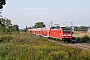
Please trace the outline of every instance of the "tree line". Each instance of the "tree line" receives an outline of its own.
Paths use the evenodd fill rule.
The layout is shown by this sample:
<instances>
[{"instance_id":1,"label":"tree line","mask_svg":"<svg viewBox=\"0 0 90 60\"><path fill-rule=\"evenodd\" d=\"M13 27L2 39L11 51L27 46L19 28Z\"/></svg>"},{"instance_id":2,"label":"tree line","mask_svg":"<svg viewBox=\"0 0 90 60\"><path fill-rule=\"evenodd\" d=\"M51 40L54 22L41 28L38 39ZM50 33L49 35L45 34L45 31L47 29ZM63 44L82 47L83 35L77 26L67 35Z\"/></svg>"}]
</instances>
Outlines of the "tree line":
<instances>
[{"instance_id":1,"label":"tree line","mask_svg":"<svg viewBox=\"0 0 90 60\"><path fill-rule=\"evenodd\" d=\"M89 26L74 26L74 31L83 31L84 32L88 31Z\"/></svg>"},{"instance_id":2,"label":"tree line","mask_svg":"<svg viewBox=\"0 0 90 60\"><path fill-rule=\"evenodd\" d=\"M10 19L8 19L0 18L0 34L7 33L5 34L10 33L18 33L20 32L18 31L27 32L28 29L37 28L43 28L47 26L43 23L45 22L37 22L33 25L35 26L30 27L32 26L28 27L27 26L23 29L20 29L19 31L19 26L18 25L14 25L12 24ZM74 27L74 31L81 31L85 32L88 31L89 26L72 26ZM53 27L60 28L60 26L51 26ZM70 26L69 28L71 28ZM67 26L66 25L66 27L67 27Z\"/></svg>"},{"instance_id":3,"label":"tree line","mask_svg":"<svg viewBox=\"0 0 90 60\"><path fill-rule=\"evenodd\" d=\"M19 26L18 25L14 25L12 24L10 19L8 19L0 18L0 34L5 34L12 33L16 32L14 33L19 32Z\"/></svg>"},{"instance_id":4,"label":"tree line","mask_svg":"<svg viewBox=\"0 0 90 60\"><path fill-rule=\"evenodd\" d=\"M29 27L25 26L27 27L23 30L26 31L28 30L26 29L37 28L43 28L47 26L43 23L45 22L37 22L33 25L35 26L30 27L32 26ZM76 31L80 31L84 32L88 31L89 26L73 26L75 32ZM60 26L51 26L53 27L60 28ZM70 26L65 26L70 28L72 27Z\"/></svg>"}]
</instances>

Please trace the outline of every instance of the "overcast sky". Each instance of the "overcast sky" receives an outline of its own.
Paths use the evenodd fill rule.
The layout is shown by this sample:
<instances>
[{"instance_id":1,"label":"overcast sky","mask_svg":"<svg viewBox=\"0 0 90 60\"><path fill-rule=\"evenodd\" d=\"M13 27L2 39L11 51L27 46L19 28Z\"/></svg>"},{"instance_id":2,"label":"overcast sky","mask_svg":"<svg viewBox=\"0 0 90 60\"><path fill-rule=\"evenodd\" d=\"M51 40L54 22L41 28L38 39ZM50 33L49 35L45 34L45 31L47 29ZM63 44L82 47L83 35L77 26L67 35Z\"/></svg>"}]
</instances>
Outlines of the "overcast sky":
<instances>
[{"instance_id":1,"label":"overcast sky","mask_svg":"<svg viewBox=\"0 0 90 60\"><path fill-rule=\"evenodd\" d=\"M53 24L65 25L70 26L70 22L73 22L73 25L77 26L80 25L85 25L90 26L90 0L7 0L7 3L4 7L2 15L5 17L9 18L10 20L11 18L12 23L15 24L19 25L21 29L22 28L24 28L27 24L28 28L31 24L32 26L37 22L41 22L41 21L45 23L46 24L50 23L50 21L53 21Z\"/></svg>"}]
</instances>

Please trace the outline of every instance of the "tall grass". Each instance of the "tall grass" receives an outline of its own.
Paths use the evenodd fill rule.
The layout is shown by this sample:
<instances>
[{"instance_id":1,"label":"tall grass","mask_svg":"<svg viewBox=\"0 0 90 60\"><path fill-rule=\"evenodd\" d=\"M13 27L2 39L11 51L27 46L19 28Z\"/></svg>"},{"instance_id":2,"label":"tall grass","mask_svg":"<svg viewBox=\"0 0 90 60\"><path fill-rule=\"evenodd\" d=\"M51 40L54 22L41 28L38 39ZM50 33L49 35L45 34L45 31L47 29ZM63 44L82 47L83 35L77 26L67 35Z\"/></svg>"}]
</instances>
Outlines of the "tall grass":
<instances>
[{"instance_id":1,"label":"tall grass","mask_svg":"<svg viewBox=\"0 0 90 60\"><path fill-rule=\"evenodd\" d=\"M28 34L11 34L13 35L8 35L14 38L11 38L13 39L8 42L4 43L0 43L0 60L90 60L90 51L81 50L81 49L74 48L67 46L59 45L53 42L48 41L48 40L47 38L43 38L41 37L35 36Z\"/></svg>"}]
</instances>

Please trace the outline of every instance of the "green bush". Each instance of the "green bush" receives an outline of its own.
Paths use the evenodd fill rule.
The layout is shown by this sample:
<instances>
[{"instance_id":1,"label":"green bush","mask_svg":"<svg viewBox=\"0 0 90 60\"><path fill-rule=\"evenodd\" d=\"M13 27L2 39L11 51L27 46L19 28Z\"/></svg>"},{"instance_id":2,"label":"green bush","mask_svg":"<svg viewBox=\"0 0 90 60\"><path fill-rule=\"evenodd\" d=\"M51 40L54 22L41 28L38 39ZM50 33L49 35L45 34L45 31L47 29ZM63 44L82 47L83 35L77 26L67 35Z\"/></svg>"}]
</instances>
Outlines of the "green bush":
<instances>
[{"instance_id":1,"label":"green bush","mask_svg":"<svg viewBox=\"0 0 90 60\"><path fill-rule=\"evenodd\" d=\"M80 41L81 39L82 38L78 37L77 36L76 41Z\"/></svg>"},{"instance_id":2,"label":"green bush","mask_svg":"<svg viewBox=\"0 0 90 60\"><path fill-rule=\"evenodd\" d=\"M10 36L0 36L0 44L1 42L5 43L10 41L11 39L12 41L12 37Z\"/></svg>"},{"instance_id":3,"label":"green bush","mask_svg":"<svg viewBox=\"0 0 90 60\"><path fill-rule=\"evenodd\" d=\"M89 36L86 35L82 37L80 41L81 42L88 42L90 40Z\"/></svg>"},{"instance_id":4,"label":"green bush","mask_svg":"<svg viewBox=\"0 0 90 60\"><path fill-rule=\"evenodd\" d=\"M79 42L88 43L90 42L90 37L86 35L82 37L73 37L72 40L75 40Z\"/></svg>"},{"instance_id":5,"label":"green bush","mask_svg":"<svg viewBox=\"0 0 90 60\"><path fill-rule=\"evenodd\" d=\"M72 37L72 40L80 41L81 39L81 37Z\"/></svg>"},{"instance_id":6,"label":"green bush","mask_svg":"<svg viewBox=\"0 0 90 60\"><path fill-rule=\"evenodd\" d=\"M76 37L72 37L72 40L76 40Z\"/></svg>"}]
</instances>

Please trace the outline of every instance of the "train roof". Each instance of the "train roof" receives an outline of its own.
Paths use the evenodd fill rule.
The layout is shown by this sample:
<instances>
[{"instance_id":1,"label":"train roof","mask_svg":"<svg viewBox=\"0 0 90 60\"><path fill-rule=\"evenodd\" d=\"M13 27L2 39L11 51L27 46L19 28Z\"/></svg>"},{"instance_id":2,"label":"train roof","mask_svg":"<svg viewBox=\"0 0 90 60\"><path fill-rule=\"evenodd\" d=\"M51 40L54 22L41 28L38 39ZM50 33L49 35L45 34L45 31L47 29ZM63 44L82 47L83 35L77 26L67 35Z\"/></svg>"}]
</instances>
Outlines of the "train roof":
<instances>
[{"instance_id":1,"label":"train roof","mask_svg":"<svg viewBox=\"0 0 90 60\"><path fill-rule=\"evenodd\" d=\"M47 27L43 28L39 28L27 29L30 30L58 30L65 29L69 29L71 28L65 27L59 27L61 28L57 27L52 27L50 28Z\"/></svg>"},{"instance_id":2,"label":"train roof","mask_svg":"<svg viewBox=\"0 0 90 60\"><path fill-rule=\"evenodd\" d=\"M32 30L41 30L41 28L32 28L34 29L29 29Z\"/></svg>"},{"instance_id":3,"label":"train roof","mask_svg":"<svg viewBox=\"0 0 90 60\"><path fill-rule=\"evenodd\" d=\"M42 30L50 30L52 28L50 28L44 27L46 28L42 28Z\"/></svg>"}]
</instances>

